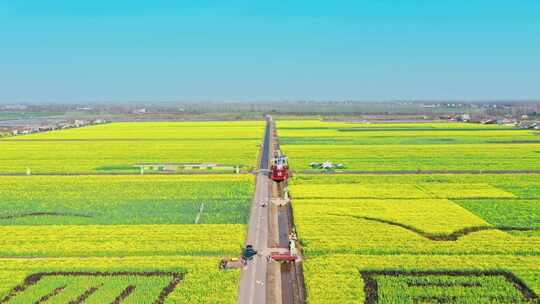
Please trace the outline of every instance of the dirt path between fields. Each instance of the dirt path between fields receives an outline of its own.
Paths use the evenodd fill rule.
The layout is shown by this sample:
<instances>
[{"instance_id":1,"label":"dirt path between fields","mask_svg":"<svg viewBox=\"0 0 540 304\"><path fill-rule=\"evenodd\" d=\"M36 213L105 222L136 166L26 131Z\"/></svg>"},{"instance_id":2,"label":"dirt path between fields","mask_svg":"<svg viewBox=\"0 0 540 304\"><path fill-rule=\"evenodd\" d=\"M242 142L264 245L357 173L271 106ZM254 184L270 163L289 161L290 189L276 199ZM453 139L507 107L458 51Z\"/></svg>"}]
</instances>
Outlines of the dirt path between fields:
<instances>
[{"instance_id":1,"label":"dirt path between fields","mask_svg":"<svg viewBox=\"0 0 540 304\"><path fill-rule=\"evenodd\" d=\"M30 213L26 213L16 214L6 215L0 216L0 220L20 218L27 217L48 216L54 216L75 217L84 217L88 218L93 217L92 215L82 214L73 213L51 212L34 212Z\"/></svg>"},{"instance_id":2,"label":"dirt path between fields","mask_svg":"<svg viewBox=\"0 0 540 304\"><path fill-rule=\"evenodd\" d=\"M324 175L345 175L349 174L353 175L355 174L378 175L390 175L413 174L425 175L436 174L540 174L540 170L387 170L377 171L355 170L354 171L349 171L328 172L324 171L301 171L295 172L301 174Z\"/></svg>"},{"instance_id":3,"label":"dirt path between fields","mask_svg":"<svg viewBox=\"0 0 540 304\"><path fill-rule=\"evenodd\" d=\"M123 172L103 172L73 173L32 173L29 175L25 173L0 173L0 176L105 176L109 175L116 176L122 176L145 175L237 175L256 174L256 172L248 171L239 172L241 173L231 172L162 172L164 173L155 172L140 174L140 172L127 173Z\"/></svg>"}]
</instances>

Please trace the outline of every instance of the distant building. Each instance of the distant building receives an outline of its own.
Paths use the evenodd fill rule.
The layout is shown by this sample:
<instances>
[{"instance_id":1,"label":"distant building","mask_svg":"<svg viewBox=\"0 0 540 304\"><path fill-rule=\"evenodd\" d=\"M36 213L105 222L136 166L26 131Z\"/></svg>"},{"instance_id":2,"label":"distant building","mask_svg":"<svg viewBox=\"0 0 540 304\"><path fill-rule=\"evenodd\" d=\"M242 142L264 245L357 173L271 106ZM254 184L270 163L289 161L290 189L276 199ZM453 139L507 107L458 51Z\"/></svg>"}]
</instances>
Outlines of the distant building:
<instances>
[{"instance_id":1,"label":"distant building","mask_svg":"<svg viewBox=\"0 0 540 304\"><path fill-rule=\"evenodd\" d=\"M16 104L14 105L6 105L2 107L1 108L1 109L6 110L25 110L29 107L25 105Z\"/></svg>"},{"instance_id":2,"label":"distant building","mask_svg":"<svg viewBox=\"0 0 540 304\"><path fill-rule=\"evenodd\" d=\"M147 112L146 108L142 108L140 109L134 110L133 113L136 114L145 114Z\"/></svg>"},{"instance_id":3,"label":"distant building","mask_svg":"<svg viewBox=\"0 0 540 304\"><path fill-rule=\"evenodd\" d=\"M457 119L457 121L468 122L472 121L471 120L471 116L468 114L464 114L460 115Z\"/></svg>"},{"instance_id":4,"label":"distant building","mask_svg":"<svg viewBox=\"0 0 540 304\"><path fill-rule=\"evenodd\" d=\"M103 124L107 122L106 120L102 119L96 119L91 122L93 124Z\"/></svg>"},{"instance_id":5,"label":"distant building","mask_svg":"<svg viewBox=\"0 0 540 304\"><path fill-rule=\"evenodd\" d=\"M520 122L518 126L519 126L520 129L534 129L539 125L535 122L524 121Z\"/></svg>"},{"instance_id":6,"label":"distant building","mask_svg":"<svg viewBox=\"0 0 540 304\"><path fill-rule=\"evenodd\" d=\"M29 134L37 131L38 130L30 127L19 127L12 130L12 134L15 135Z\"/></svg>"},{"instance_id":7,"label":"distant building","mask_svg":"<svg viewBox=\"0 0 540 304\"><path fill-rule=\"evenodd\" d=\"M54 125L47 125L45 126L41 126L37 128L38 130L38 132L43 132L56 130L58 128Z\"/></svg>"},{"instance_id":8,"label":"distant building","mask_svg":"<svg viewBox=\"0 0 540 304\"><path fill-rule=\"evenodd\" d=\"M76 120L73 122L73 126L75 127L79 127L84 126L89 124L89 122L84 120Z\"/></svg>"},{"instance_id":9,"label":"distant building","mask_svg":"<svg viewBox=\"0 0 540 304\"><path fill-rule=\"evenodd\" d=\"M495 124L497 123L497 119L485 119L481 121L481 124Z\"/></svg>"}]
</instances>

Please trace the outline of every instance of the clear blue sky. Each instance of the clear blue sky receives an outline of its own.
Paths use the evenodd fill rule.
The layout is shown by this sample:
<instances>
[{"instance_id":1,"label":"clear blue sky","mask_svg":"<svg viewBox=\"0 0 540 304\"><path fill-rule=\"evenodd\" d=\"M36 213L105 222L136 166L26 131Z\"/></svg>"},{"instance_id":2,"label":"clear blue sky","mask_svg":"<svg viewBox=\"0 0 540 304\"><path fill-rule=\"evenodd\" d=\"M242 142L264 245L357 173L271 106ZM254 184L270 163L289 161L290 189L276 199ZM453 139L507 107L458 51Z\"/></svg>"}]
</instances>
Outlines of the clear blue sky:
<instances>
[{"instance_id":1,"label":"clear blue sky","mask_svg":"<svg viewBox=\"0 0 540 304\"><path fill-rule=\"evenodd\" d=\"M458 0L254 1L228 1L44 0L0 0L0 102L16 101L229 100L353 99L358 100L425 99L525 99L540 98L540 0Z\"/></svg>"}]
</instances>

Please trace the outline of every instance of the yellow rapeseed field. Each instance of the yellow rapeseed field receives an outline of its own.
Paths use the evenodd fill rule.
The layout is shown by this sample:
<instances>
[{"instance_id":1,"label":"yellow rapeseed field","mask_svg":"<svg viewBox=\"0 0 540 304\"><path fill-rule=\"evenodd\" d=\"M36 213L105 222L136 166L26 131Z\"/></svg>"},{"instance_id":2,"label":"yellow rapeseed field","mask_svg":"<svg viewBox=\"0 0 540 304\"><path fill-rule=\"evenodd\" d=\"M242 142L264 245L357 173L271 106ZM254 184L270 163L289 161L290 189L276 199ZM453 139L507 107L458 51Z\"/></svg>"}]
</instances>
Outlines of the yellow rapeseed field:
<instances>
[{"instance_id":1,"label":"yellow rapeseed field","mask_svg":"<svg viewBox=\"0 0 540 304\"><path fill-rule=\"evenodd\" d=\"M507 275L513 275L535 293L540 294L540 222L535 220L540 214L536 198L540 191L539 176L471 175L398 175L388 176L366 175L334 175L328 176L296 175L289 185L298 233L305 253L305 272L309 303L358 303L370 297L365 290L371 290L362 273L392 271L405 273L400 277L394 274L379 277L379 303L409 303L411 298L441 299L445 297L460 296L465 303L475 303L486 292L486 297L493 296L492 303L529 303L526 296L510 285L505 285ZM456 287L448 287L444 291L435 287L407 288L407 284L426 284L432 286L457 283ZM485 286L488 289L473 289L459 284ZM436 272L441 274L417 275L413 272ZM413 275L405 279L407 271L412 271ZM460 276L452 273L464 272ZM469 297L477 300L463 300Z\"/></svg>"}]
</instances>

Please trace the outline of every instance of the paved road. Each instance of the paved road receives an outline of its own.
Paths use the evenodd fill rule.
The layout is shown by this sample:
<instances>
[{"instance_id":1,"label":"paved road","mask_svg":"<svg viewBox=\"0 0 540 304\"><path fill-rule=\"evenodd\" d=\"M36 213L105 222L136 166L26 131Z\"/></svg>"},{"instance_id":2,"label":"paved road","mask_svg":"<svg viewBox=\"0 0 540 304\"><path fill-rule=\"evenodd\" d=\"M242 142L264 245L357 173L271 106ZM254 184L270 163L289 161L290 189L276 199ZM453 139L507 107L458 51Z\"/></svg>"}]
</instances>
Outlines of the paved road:
<instances>
[{"instance_id":1,"label":"paved road","mask_svg":"<svg viewBox=\"0 0 540 304\"><path fill-rule=\"evenodd\" d=\"M246 244L251 244L260 253L242 269L237 303L242 304L265 304L267 294L266 290L267 266L266 255L268 252L268 208L262 206L262 202L269 202L270 194L271 179L264 173L260 171L257 175L255 194L253 199L248 230ZM266 132L260 159L259 169L268 169L269 165L270 137L271 125L267 125Z\"/></svg>"}]
</instances>

